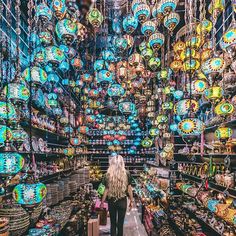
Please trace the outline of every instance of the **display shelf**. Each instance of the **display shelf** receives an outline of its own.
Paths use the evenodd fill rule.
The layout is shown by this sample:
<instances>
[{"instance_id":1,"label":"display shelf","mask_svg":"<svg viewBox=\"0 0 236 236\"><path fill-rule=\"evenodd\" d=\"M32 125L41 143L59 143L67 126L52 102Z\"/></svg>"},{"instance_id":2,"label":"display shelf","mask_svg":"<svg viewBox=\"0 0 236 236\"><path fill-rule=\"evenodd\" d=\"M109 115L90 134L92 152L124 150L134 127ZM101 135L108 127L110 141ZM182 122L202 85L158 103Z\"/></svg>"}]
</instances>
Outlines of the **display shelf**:
<instances>
[{"instance_id":1,"label":"display shelf","mask_svg":"<svg viewBox=\"0 0 236 236\"><path fill-rule=\"evenodd\" d=\"M236 120L234 117L234 119L224 122L224 125L228 127L231 127L236 126ZM213 130L218 129L216 128L220 126L218 125L221 125L221 123L216 125L210 126L205 128L204 132L215 131Z\"/></svg>"},{"instance_id":2,"label":"display shelf","mask_svg":"<svg viewBox=\"0 0 236 236\"><path fill-rule=\"evenodd\" d=\"M236 198L236 189L232 188L228 188L224 186L219 185L211 181L208 182L209 186L209 189L214 190L221 193L225 193L226 190L228 192L228 196L233 197L231 198ZM202 178L194 176L187 174L181 173L182 177L185 178L189 179L197 183L202 183Z\"/></svg>"}]
</instances>

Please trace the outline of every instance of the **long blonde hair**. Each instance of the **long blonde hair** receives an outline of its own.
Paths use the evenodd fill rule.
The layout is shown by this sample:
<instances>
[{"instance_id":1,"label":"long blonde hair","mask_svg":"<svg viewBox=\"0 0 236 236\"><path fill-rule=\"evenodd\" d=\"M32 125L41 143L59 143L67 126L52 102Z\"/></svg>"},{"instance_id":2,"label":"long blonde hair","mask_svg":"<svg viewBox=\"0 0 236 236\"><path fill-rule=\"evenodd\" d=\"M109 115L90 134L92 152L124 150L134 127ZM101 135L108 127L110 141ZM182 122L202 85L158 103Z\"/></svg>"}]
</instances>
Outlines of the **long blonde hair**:
<instances>
[{"instance_id":1,"label":"long blonde hair","mask_svg":"<svg viewBox=\"0 0 236 236\"><path fill-rule=\"evenodd\" d=\"M126 171L124 161L122 156L118 155L116 156L112 156L109 161L109 167L107 172L108 188L108 197L112 198L119 199L126 196L126 193L128 182L127 172Z\"/></svg>"}]
</instances>

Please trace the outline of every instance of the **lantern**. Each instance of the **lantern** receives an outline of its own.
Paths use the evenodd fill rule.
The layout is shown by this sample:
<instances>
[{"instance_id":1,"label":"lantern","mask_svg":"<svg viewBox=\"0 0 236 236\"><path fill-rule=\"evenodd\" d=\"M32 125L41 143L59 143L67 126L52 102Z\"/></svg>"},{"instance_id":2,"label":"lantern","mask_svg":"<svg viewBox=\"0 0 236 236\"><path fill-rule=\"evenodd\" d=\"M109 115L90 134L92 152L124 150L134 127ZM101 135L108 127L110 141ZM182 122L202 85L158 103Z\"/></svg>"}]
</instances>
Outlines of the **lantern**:
<instances>
[{"instance_id":1,"label":"lantern","mask_svg":"<svg viewBox=\"0 0 236 236\"><path fill-rule=\"evenodd\" d=\"M29 138L29 136L27 132L21 128L20 127L16 129L12 129L12 139L13 141L18 143L22 143Z\"/></svg>"},{"instance_id":2,"label":"lantern","mask_svg":"<svg viewBox=\"0 0 236 236\"><path fill-rule=\"evenodd\" d=\"M45 4L44 3L37 5L36 10L36 16L44 22L50 21L52 18L52 13L51 9Z\"/></svg>"},{"instance_id":3,"label":"lantern","mask_svg":"<svg viewBox=\"0 0 236 236\"><path fill-rule=\"evenodd\" d=\"M134 103L127 101L122 101L124 102L120 102L119 105L119 110L122 114L127 115L133 114L135 112L136 108Z\"/></svg>"},{"instance_id":4,"label":"lantern","mask_svg":"<svg viewBox=\"0 0 236 236\"><path fill-rule=\"evenodd\" d=\"M103 20L103 16L97 8L92 8L92 10L91 8L87 14L87 19L91 25L95 28L101 27L99 26L102 24Z\"/></svg>"},{"instance_id":5,"label":"lantern","mask_svg":"<svg viewBox=\"0 0 236 236\"><path fill-rule=\"evenodd\" d=\"M213 26L212 22L206 19L205 19L197 25L196 31L198 35L205 35L211 32Z\"/></svg>"},{"instance_id":6,"label":"lantern","mask_svg":"<svg viewBox=\"0 0 236 236\"><path fill-rule=\"evenodd\" d=\"M148 48L143 50L142 49L141 55L143 56L145 60L149 60L153 55L153 53L152 49Z\"/></svg>"},{"instance_id":7,"label":"lantern","mask_svg":"<svg viewBox=\"0 0 236 236\"><path fill-rule=\"evenodd\" d=\"M136 11L134 10L141 4L146 4L147 3L146 0L133 0L131 6L132 11Z\"/></svg>"},{"instance_id":8,"label":"lantern","mask_svg":"<svg viewBox=\"0 0 236 236\"><path fill-rule=\"evenodd\" d=\"M114 84L109 87L107 92L110 97L114 97L118 98L124 95L125 91L121 85L117 84Z\"/></svg>"},{"instance_id":9,"label":"lantern","mask_svg":"<svg viewBox=\"0 0 236 236\"><path fill-rule=\"evenodd\" d=\"M11 102L0 101L0 120L16 121L17 119L17 114L15 108Z\"/></svg>"},{"instance_id":10,"label":"lantern","mask_svg":"<svg viewBox=\"0 0 236 236\"><path fill-rule=\"evenodd\" d=\"M173 95L175 99L180 100L183 96L184 95L183 91L179 90L177 90L173 92Z\"/></svg>"},{"instance_id":11,"label":"lantern","mask_svg":"<svg viewBox=\"0 0 236 236\"><path fill-rule=\"evenodd\" d=\"M198 60L194 59L188 59L183 63L183 67L184 71L194 71L199 69L200 67L200 62Z\"/></svg>"},{"instance_id":12,"label":"lantern","mask_svg":"<svg viewBox=\"0 0 236 236\"><path fill-rule=\"evenodd\" d=\"M234 111L234 107L231 103L227 102L223 102L225 101L221 102L216 106L214 111L217 115L222 116L226 116L231 115Z\"/></svg>"},{"instance_id":13,"label":"lantern","mask_svg":"<svg viewBox=\"0 0 236 236\"><path fill-rule=\"evenodd\" d=\"M222 38L220 40L220 46L222 50L226 51L231 52L234 48L236 44L236 28L234 27L232 28L231 28L223 34Z\"/></svg>"},{"instance_id":14,"label":"lantern","mask_svg":"<svg viewBox=\"0 0 236 236\"><path fill-rule=\"evenodd\" d=\"M153 137L154 136L158 136L160 132L158 128L154 128L154 127L149 130L149 135Z\"/></svg>"},{"instance_id":15,"label":"lantern","mask_svg":"<svg viewBox=\"0 0 236 236\"><path fill-rule=\"evenodd\" d=\"M138 22L137 18L132 15L129 15L125 17L123 21L123 25L124 31L130 34L134 32L137 28L138 26Z\"/></svg>"},{"instance_id":16,"label":"lantern","mask_svg":"<svg viewBox=\"0 0 236 236\"><path fill-rule=\"evenodd\" d=\"M180 41L178 41L174 44L173 49L175 53L179 54L186 49L186 44L183 42L179 40Z\"/></svg>"},{"instance_id":17,"label":"lantern","mask_svg":"<svg viewBox=\"0 0 236 236\"><path fill-rule=\"evenodd\" d=\"M53 0L51 4L51 7L53 11L54 11L56 16L59 20L64 18L64 17L66 13L67 8L66 7L65 0Z\"/></svg>"},{"instance_id":18,"label":"lantern","mask_svg":"<svg viewBox=\"0 0 236 236\"><path fill-rule=\"evenodd\" d=\"M4 89L4 96L5 94L8 98L9 99L13 101L11 102L25 102L29 99L30 93L29 89L22 83L18 83L16 82L14 83L9 83Z\"/></svg>"},{"instance_id":19,"label":"lantern","mask_svg":"<svg viewBox=\"0 0 236 236\"><path fill-rule=\"evenodd\" d=\"M45 50L46 59L47 63L50 63L56 66L58 66L61 62L65 60L65 55L63 51L58 47L54 46L48 46L50 47L46 47Z\"/></svg>"},{"instance_id":20,"label":"lantern","mask_svg":"<svg viewBox=\"0 0 236 236\"><path fill-rule=\"evenodd\" d=\"M188 93L190 93L190 91L193 95L197 94L195 95L199 95L203 93L208 86L207 82L204 80L196 79L198 80L195 80L191 82L191 87L189 82L187 85L186 85Z\"/></svg>"},{"instance_id":21,"label":"lantern","mask_svg":"<svg viewBox=\"0 0 236 236\"><path fill-rule=\"evenodd\" d=\"M77 36L77 27L76 23L75 23L68 19L64 19L62 20L57 22L55 31L60 41L69 45L73 43Z\"/></svg>"},{"instance_id":22,"label":"lantern","mask_svg":"<svg viewBox=\"0 0 236 236\"><path fill-rule=\"evenodd\" d=\"M29 184L27 183L23 184L19 184L14 188L13 193L13 197L15 201L19 204L27 206L33 206L39 204L45 197L47 192L46 187L44 184L39 182L40 183L35 183Z\"/></svg>"},{"instance_id":23,"label":"lantern","mask_svg":"<svg viewBox=\"0 0 236 236\"><path fill-rule=\"evenodd\" d=\"M4 176L7 175L14 175L21 171L24 165L24 159L20 154L16 153L0 153L0 175Z\"/></svg>"},{"instance_id":24,"label":"lantern","mask_svg":"<svg viewBox=\"0 0 236 236\"><path fill-rule=\"evenodd\" d=\"M174 106L175 105L171 102L164 102L162 105L162 109L165 111L172 110Z\"/></svg>"},{"instance_id":25,"label":"lantern","mask_svg":"<svg viewBox=\"0 0 236 236\"><path fill-rule=\"evenodd\" d=\"M232 129L228 127L218 127L216 131L215 132L215 137L221 141L225 143L232 135L233 133Z\"/></svg>"},{"instance_id":26,"label":"lantern","mask_svg":"<svg viewBox=\"0 0 236 236\"><path fill-rule=\"evenodd\" d=\"M109 65L108 64L105 60L99 59L95 61L94 64L94 69L95 71L99 71L105 68L108 69Z\"/></svg>"},{"instance_id":27,"label":"lantern","mask_svg":"<svg viewBox=\"0 0 236 236\"><path fill-rule=\"evenodd\" d=\"M164 43L165 39L164 35L160 33L156 33L152 34L149 38L149 42L150 46L154 49L152 50L157 50L161 48Z\"/></svg>"},{"instance_id":28,"label":"lantern","mask_svg":"<svg viewBox=\"0 0 236 236\"><path fill-rule=\"evenodd\" d=\"M137 53L134 53L130 55L128 60L130 65L136 67L138 65L143 63L143 59L141 55Z\"/></svg>"},{"instance_id":29,"label":"lantern","mask_svg":"<svg viewBox=\"0 0 236 236\"><path fill-rule=\"evenodd\" d=\"M210 87L204 91L204 93L207 99L212 101L216 101L222 98L223 94L223 89L219 86L212 86Z\"/></svg>"},{"instance_id":30,"label":"lantern","mask_svg":"<svg viewBox=\"0 0 236 236\"><path fill-rule=\"evenodd\" d=\"M175 13L170 13L169 15L165 16L164 21L164 25L168 30L172 32L179 23L180 19L180 18L179 14Z\"/></svg>"},{"instance_id":31,"label":"lantern","mask_svg":"<svg viewBox=\"0 0 236 236\"><path fill-rule=\"evenodd\" d=\"M155 32L156 28L156 23L153 21L150 20L145 22L142 24L141 30L142 34L146 35L144 36L149 36Z\"/></svg>"},{"instance_id":32,"label":"lantern","mask_svg":"<svg viewBox=\"0 0 236 236\"><path fill-rule=\"evenodd\" d=\"M160 65L161 63L160 59L157 57L153 57L149 59L148 64L149 68L153 71L156 71Z\"/></svg>"},{"instance_id":33,"label":"lantern","mask_svg":"<svg viewBox=\"0 0 236 236\"><path fill-rule=\"evenodd\" d=\"M158 115L156 118L157 123L159 124L168 122L168 116L164 115Z\"/></svg>"},{"instance_id":34,"label":"lantern","mask_svg":"<svg viewBox=\"0 0 236 236\"><path fill-rule=\"evenodd\" d=\"M89 128L86 126L81 126L78 128L78 132L82 134L87 134L89 132Z\"/></svg>"},{"instance_id":35,"label":"lantern","mask_svg":"<svg viewBox=\"0 0 236 236\"><path fill-rule=\"evenodd\" d=\"M169 80L172 74L172 70L170 68L167 68L163 69L157 73L157 76L158 80L164 81Z\"/></svg>"},{"instance_id":36,"label":"lantern","mask_svg":"<svg viewBox=\"0 0 236 236\"><path fill-rule=\"evenodd\" d=\"M222 73L225 68L225 62L223 58L218 57L214 57L209 59L203 63L201 68L202 72L206 75L217 73Z\"/></svg>"},{"instance_id":37,"label":"lantern","mask_svg":"<svg viewBox=\"0 0 236 236\"><path fill-rule=\"evenodd\" d=\"M113 79L113 73L109 72L111 71L106 70L102 70L98 72L97 77L97 82L100 83L107 84L112 83Z\"/></svg>"},{"instance_id":38,"label":"lantern","mask_svg":"<svg viewBox=\"0 0 236 236\"><path fill-rule=\"evenodd\" d=\"M48 105L51 107L56 107L58 104L57 98L58 98L57 94L52 92L50 93L49 93L47 97L48 97Z\"/></svg>"},{"instance_id":39,"label":"lantern","mask_svg":"<svg viewBox=\"0 0 236 236\"><path fill-rule=\"evenodd\" d=\"M204 130L204 126L203 122L198 119L194 118L188 118L179 122L178 127L178 131L180 135L186 136L191 135L196 136L200 135L203 131Z\"/></svg>"},{"instance_id":40,"label":"lantern","mask_svg":"<svg viewBox=\"0 0 236 236\"><path fill-rule=\"evenodd\" d=\"M136 7L134 11L134 15L138 20L141 23L145 22L150 16L150 8L148 4L142 3L140 4Z\"/></svg>"},{"instance_id":41,"label":"lantern","mask_svg":"<svg viewBox=\"0 0 236 236\"><path fill-rule=\"evenodd\" d=\"M127 40L123 37L116 37L114 41L114 45L117 52L122 52L128 48L128 44Z\"/></svg>"},{"instance_id":42,"label":"lantern","mask_svg":"<svg viewBox=\"0 0 236 236\"><path fill-rule=\"evenodd\" d=\"M70 61L70 62L72 66L75 70L81 70L83 68L84 64L80 57L76 57L74 58Z\"/></svg>"},{"instance_id":43,"label":"lantern","mask_svg":"<svg viewBox=\"0 0 236 236\"><path fill-rule=\"evenodd\" d=\"M177 3L179 1L175 0L161 0L159 4L160 6L160 11L163 12L164 15L168 15L176 9Z\"/></svg>"},{"instance_id":44,"label":"lantern","mask_svg":"<svg viewBox=\"0 0 236 236\"><path fill-rule=\"evenodd\" d=\"M225 6L225 0L212 0L212 1L209 6L208 8L208 12L214 16L212 17L216 17L224 10Z\"/></svg>"},{"instance_id":45,"label":"lantern","mask_svg":"<svg viewBox=\"0 0 236 236\"><path fill-rule=\"evenodd\" d=\"M153 141L149 138L147 136L146 138L142 140L141 144L144 148L148 148L152 146L153 145Z\"/></svg>"},{"instance_id":46,"label":"lantern","mask_svg":"<svg viewBox=\"0 0 236 236\"><path fill-rule=\"evenodd\" d=\"M23 80L28 81L26 82L30 82L31 80L32 84L38 85L36 84L40 85L44 84L47 80L47 74L42 68L38 67L33 67L31 68L26 68L23 72L21 76Z\"/></svg>"},{"instance_id":47,"label":"lantern","mask_svg":"<svg viewBox=\"0 0 236 236\"><path fill-rule=\"evenodd\" d=\"M170 65L170 68L174 71L176 72L183 69L183 64L181 60L173 60Z\"/></svg>"},{"instance_id":48,"label":"lantern","mask_svg":"<svg viewBox=\"0 0 236 236\"><path fill-rule=\"evenodd\" d=\"M181 100L175 104L174 109L175 114L181 116L188 114L189 112L192 113L196 113L198 111L199 107L199 106L198 102L192 99L183 99L185 100Z\"/></svg>"},{"instance_id":49,"label":"lantern","mask_svg":"<svg viewBox=\"0 0 236 236\"><path fill-rule=\"evenodd\" d=\"M164 17L163 11L161 10L160 5L161 4L156 3L152 9L152 15L155 19L156 18L161 22Z\"/></svg>"},{"instance_id":50,"label":"lantern","mask_svg":"<svg viewBox=\"0 0 236 236\"><path fill-rule=\"evenodd\" d=\"M93 76L92 75L88 73L85 73L81 75L81 79L83 82L88 84L92 82L93 80Z\"/></svg>"}]
</instances>

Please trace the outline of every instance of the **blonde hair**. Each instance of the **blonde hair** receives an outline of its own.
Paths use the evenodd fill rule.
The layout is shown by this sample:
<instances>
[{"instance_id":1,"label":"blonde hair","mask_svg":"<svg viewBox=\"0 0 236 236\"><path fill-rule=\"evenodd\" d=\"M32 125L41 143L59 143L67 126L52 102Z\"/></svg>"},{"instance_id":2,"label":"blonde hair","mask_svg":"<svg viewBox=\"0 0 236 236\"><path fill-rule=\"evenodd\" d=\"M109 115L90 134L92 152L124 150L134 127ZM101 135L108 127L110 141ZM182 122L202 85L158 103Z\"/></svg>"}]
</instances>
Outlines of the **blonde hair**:
<instances>
[{"instance_id":1,"label":"blonde hair","mask_svg":"<svg viewBox=\"0 0 236 236\"><path fill-rule=\"evenodd\" d=\"M128 178L127 173L125 167L124 161L122 156L118 155L116 156L114 156L110 157L109 163L109 167L107 172L108 188L108 197L111 198L119 199L126 196L126 194L128 183Z\"/></svg>"}]
</instances>

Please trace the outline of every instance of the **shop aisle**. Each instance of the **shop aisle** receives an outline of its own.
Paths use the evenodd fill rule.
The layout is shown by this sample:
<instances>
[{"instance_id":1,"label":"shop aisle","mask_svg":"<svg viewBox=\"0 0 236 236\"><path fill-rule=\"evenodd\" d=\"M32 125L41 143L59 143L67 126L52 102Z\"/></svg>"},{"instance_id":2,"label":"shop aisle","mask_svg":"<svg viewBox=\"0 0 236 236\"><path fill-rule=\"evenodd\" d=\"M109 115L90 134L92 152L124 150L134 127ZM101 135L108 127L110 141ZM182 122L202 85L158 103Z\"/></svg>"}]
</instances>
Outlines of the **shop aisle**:
<instances>
[{"instance_id":1,"label":"shop aisle","mask_svg":"<svg viewBox=\"0 0 236 236\"><path fill-rule=\"evenodd\" d=\"M139 213L137 209L138 208L135 208L131 210L133 211L127 211L125 220L124 225L124 236L147 236L147 234L143 225L141 222ZM100 236L106 236L110 235L110 219L108 219L108 224L105 226L100 226Z\"/></svg>"}]
</instances>

